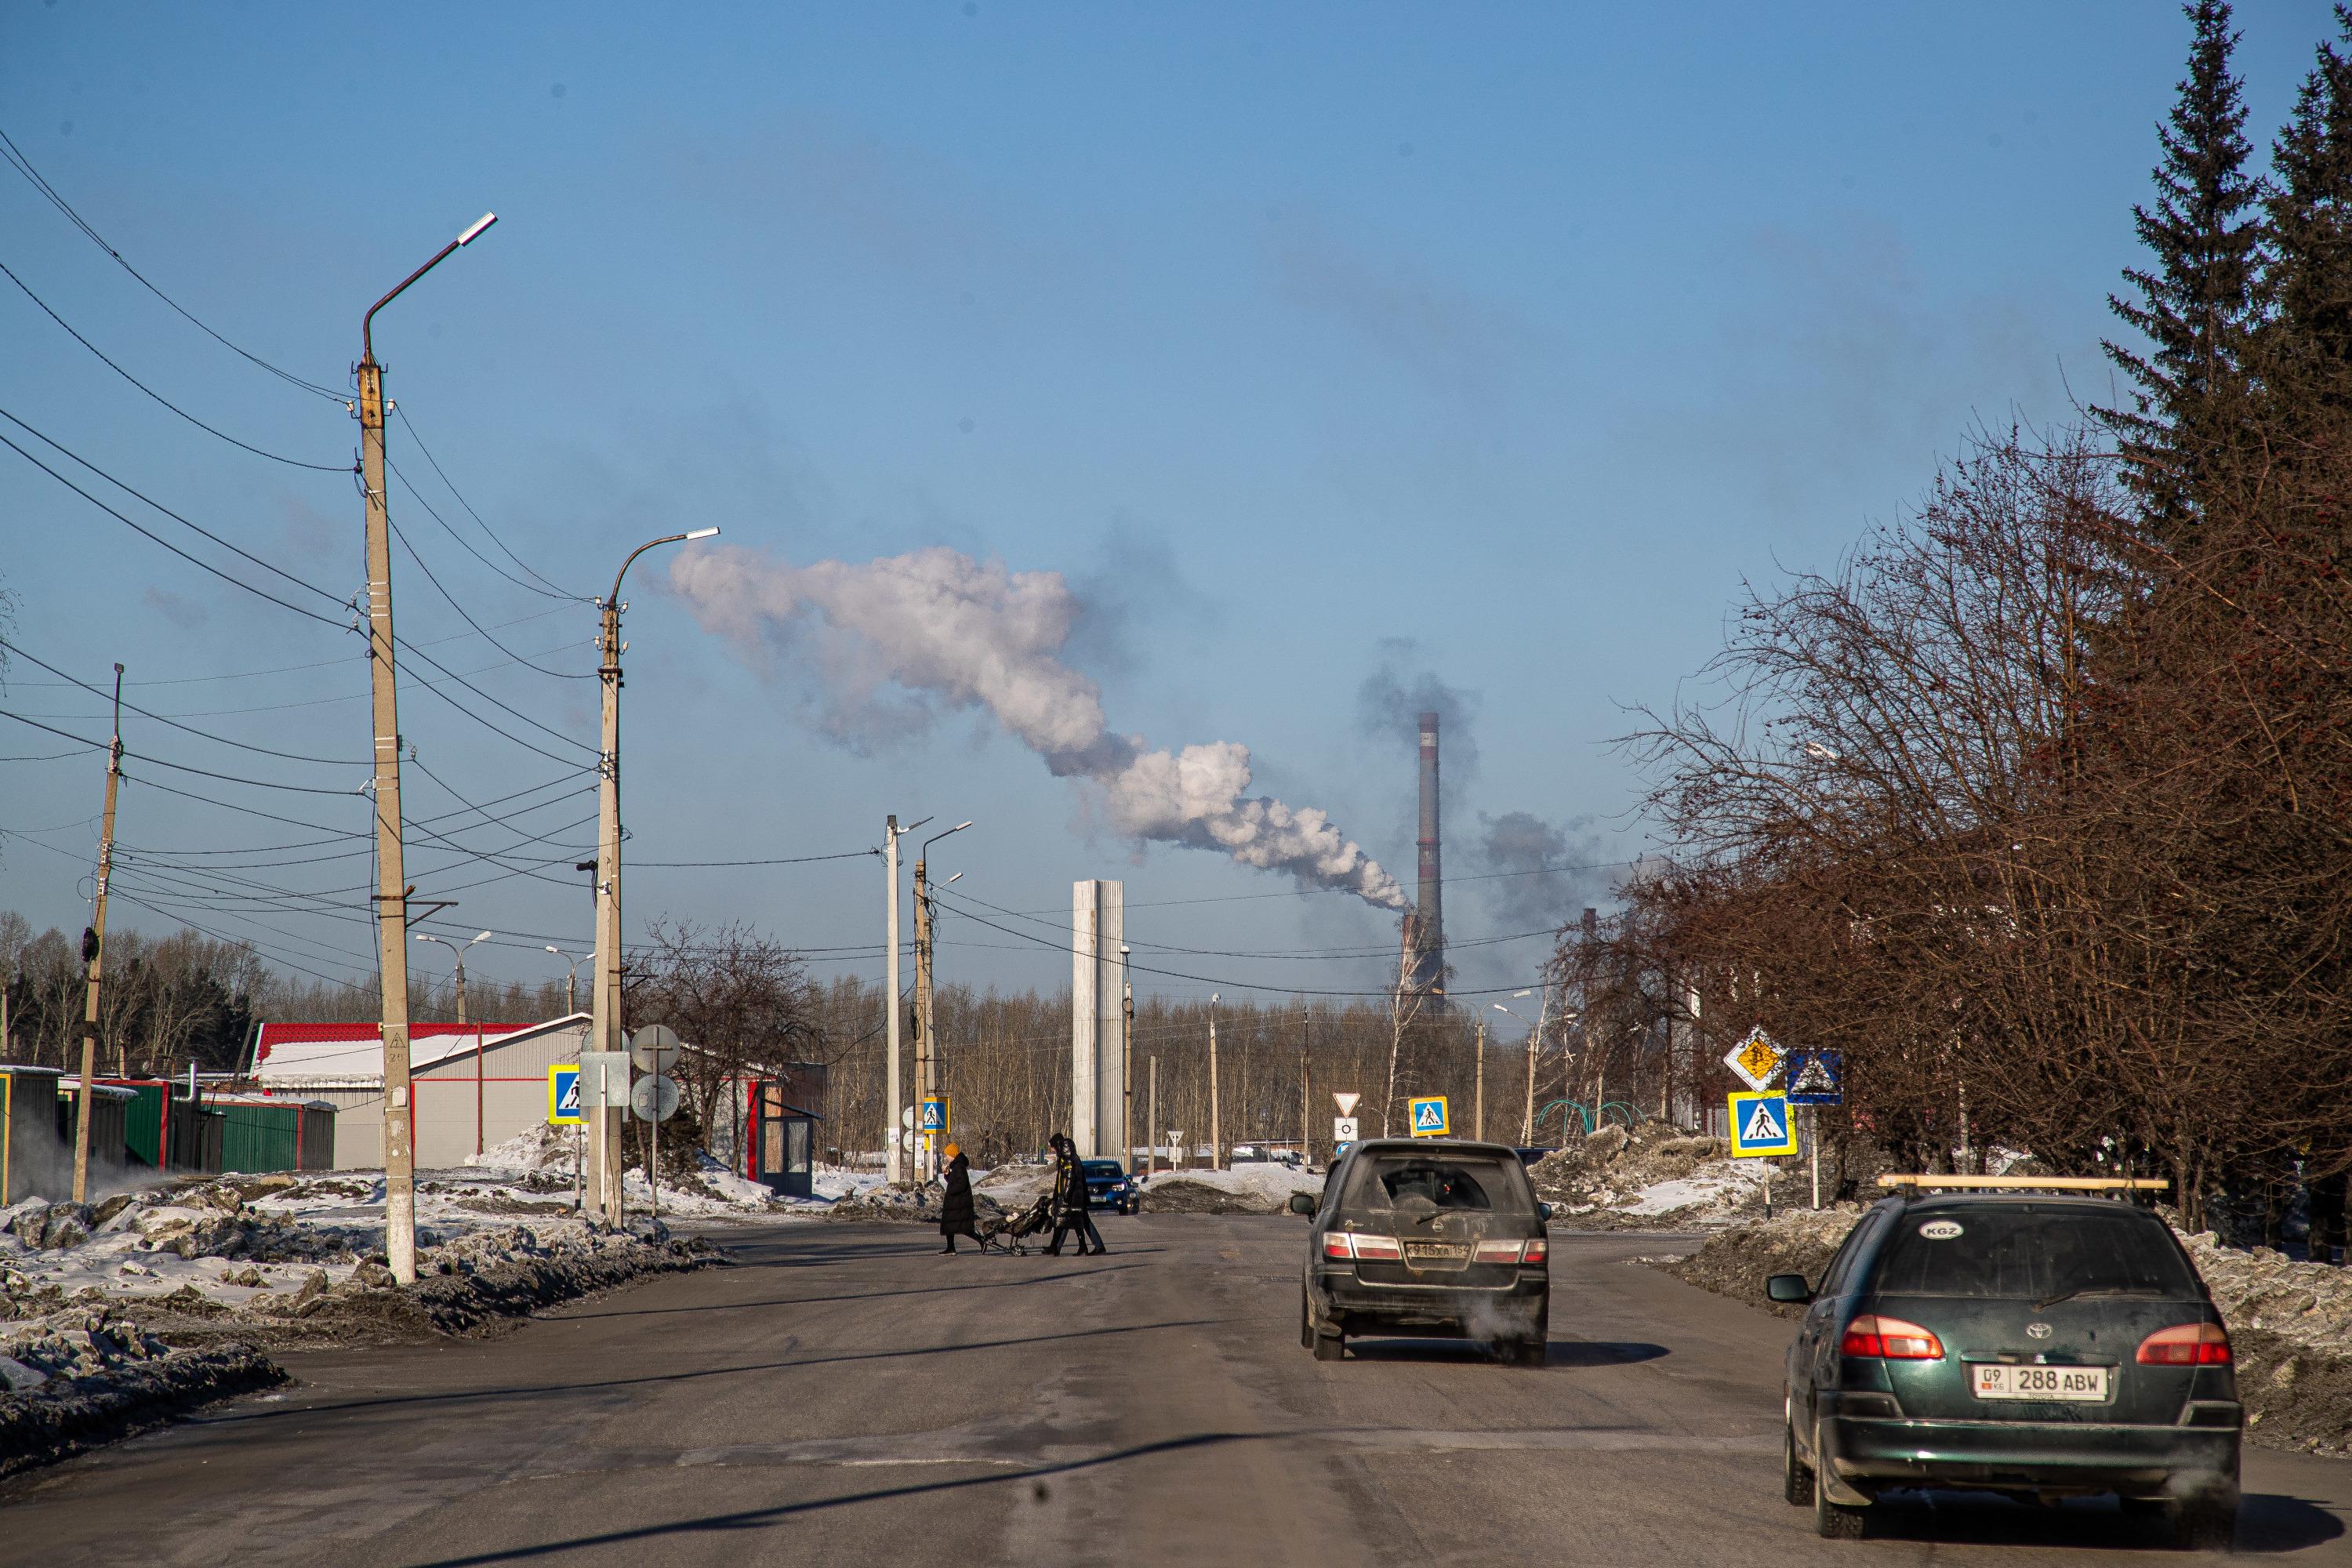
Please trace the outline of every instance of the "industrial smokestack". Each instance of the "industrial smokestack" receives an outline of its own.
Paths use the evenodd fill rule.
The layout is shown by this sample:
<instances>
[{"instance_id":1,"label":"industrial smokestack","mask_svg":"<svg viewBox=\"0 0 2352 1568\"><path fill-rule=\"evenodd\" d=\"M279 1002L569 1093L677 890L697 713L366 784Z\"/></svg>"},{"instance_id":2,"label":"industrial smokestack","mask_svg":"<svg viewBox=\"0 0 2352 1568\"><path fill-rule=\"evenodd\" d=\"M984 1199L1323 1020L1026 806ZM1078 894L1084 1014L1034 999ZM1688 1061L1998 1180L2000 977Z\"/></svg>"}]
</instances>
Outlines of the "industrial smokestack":
<instances>
[{"instance_id":1,"label":"industrial smokestack","mask_svg":"<svg viewBox=\"0 0 2352 1568\"><path fill-rule=\"evenodd\" d=\"M1419 777L1420 797L1418 852L1419 889L1416 909L1417 952L1413 975L1416 988L1424 993L1442 993L1444 982L1440 829L1439 713L1426 710L1419 714Z\"/></svg>"}]
</instances>

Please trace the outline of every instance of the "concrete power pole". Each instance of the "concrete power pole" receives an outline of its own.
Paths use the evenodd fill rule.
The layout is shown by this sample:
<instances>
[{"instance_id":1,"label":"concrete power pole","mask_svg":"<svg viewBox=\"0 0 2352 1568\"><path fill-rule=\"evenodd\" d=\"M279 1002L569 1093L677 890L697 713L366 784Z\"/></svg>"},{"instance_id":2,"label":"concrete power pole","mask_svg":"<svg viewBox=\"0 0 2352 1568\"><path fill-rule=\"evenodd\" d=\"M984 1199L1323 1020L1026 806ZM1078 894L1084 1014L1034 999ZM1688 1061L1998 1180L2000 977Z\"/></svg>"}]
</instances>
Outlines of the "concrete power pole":
<instances>
[{"instance_id":1,"label":"concrete power pole","mask_svg":"<svg viewBox=\"0 0 2352 1568\"><path fill-rule=\"evenodd\" d=\"M1209 1024L1210 1131L1212 1170L1223 1169L1222 1145L1222 1127L1219 1097L1217 1039L1215 1006L1219 999L1217 994L1213 994Z\"/></svg>"},{"instance_id":2,"label":"concrete power pole","mask_svg":"<svg viewBox=\"0 0 2352 1568\"><path fill-rule=\"evenodd\" d=\"M376 910L379 955L383 1093L383 1132L386 1203L386 1258L394 1278L404 1285L415 1282L414 1152L408 1001L408 920L401 800L400 755L384 447L382 371L370 346L357 369L365 508L377 871Z\"/></svg>"},{"instance_id":3,"label":"concrete power pole","mask_svg":"<svg viewBox=\"0 0 2352 1568\"><path fill-rule=\"evenodd\" d=\"M113 726L104 796L101 841L95 886L93 921L83 947L87 968L85 1017L81 1054L72 1190L74 1203L87 1202L91 1108L101 969L117 802L122 749L120 731L121 689L124 666L116 662Z\"/></svg>"},{"instance_id":4,"label":"concrete power pole","mask_svg":"<svg viewBox=\"0 0 2352 1568\"><path fill-rule=\"evenodd\" d=\"M935 1026L932 994L931 931L926 855L919 852L914 867L915 960L914 1100L918 1107L934 1093L932 1036ZM920 1129L921 1114L919 1109L913 1149L914 1165L911 1179L919 1184L929 1180L934 1163L933 1138Z\"/></svg>"},{"instance_id":5,"label":"concrete power pole","mask_svg":"<svg viewBox=\"0 0 2352 1568\"><path fill-rule=\"evenodd\" d=\"M441 261L478 237L497 221L487 213L371 307L362 319L362 357L357 368L358 412L362 427L373 774L378 886L373 897L379 952L383 1094L383 1139L385 1176L386 1258L397 1282L415 1282L414 1151L408 1002L408 921L400 785L400 735L397 713L382 368L372 353L372 317Z\"/></svg>"},{"instance_id":6,"label":"concrete power pole","mask_svg":"<svg viewBox=\"0 0 2352 1568\"><path fill-rule=\"evenodd\" d=\"M1301 1168L1312 1165L1312 1148L1311 1063L1310 1013L1308 1005L1302 1001L1300 1046L1301 1077Z\"/></svg>"},{"instance_id":7,"label":"concrete power pole","mask_svg":"<svg viewBox=\"0 0 2352 1568\"><path fill-rule=\"evenodd\" d=\"M1160 1136L1157 1098L1157 1053L1150 1058L1149 1090L1149 1110L1147 1175L1156 1175L1159 1142ZM5 997L0 997L0 1019L5 1019Z\"/></svg>"},{"instance_id":8,"label":"concrete power pole","mask_svg":"<svg viewBox=\"0 0 2352 1568\"><path fill-rule=\"evenodd\" d=\"M898 896L898 840L901 831L895 813L886 816L886 1080L885 1142L886 1180L894 1187L903 1181L901 1160L902 1145L898 1118L902 1103L900 1070L901 1040L899 987L900 917Z\"/></svg>"},{"instance_id":9,"label":"concrete power pole","mask_svg":"<svg viewBox=\"0 0 2352 1568\"><path fill-rule=\"evenodd\" d=\"M620 797L620 693L623 686L621 618L625 606L619 597L626 572L636 558L656 546L717 536L719 528L709 527L656 538L640 545L625 559L607 596L600 602L599 667L601 710L595 949L590 1037L598 1052L625 1052L629 1047L623 1013L622 828ZM611 1224L620 1224L624 1216L625 1106L603 1105L597 1111L591 1144L592 1163L595 1167L599 1205ZM648 1170L649 1186L657 1173Z\"/></svg>"},{"instance_id":10,"label":"concrete power pole","mask_svg":"<svg viewBox=\"0 0 2352 1568\"><path fill-rule=\"evenodd\" d=\"M1481 1016L1475 1023L1475 1058L1474 1077L1474 1137L1480 1142L1485 1141L1484 1101L1484 1081L1486 1074L1486 1024Z\"/></svg>"},{"instance_id":11,"label":"concrete power pole","mask_svg":"<svg viewBox=\"0 0 2352 1568\"><path fill-rule=\"evenodd\" d=\"M1132 1051L1135 1009L1131 980L1128 976L1128 963L1131 949L1123 942L1120 947L1123 1002L1121 1125L1122 1138L1119 1164L1122 1171L1131 1172L1132 1148Z\"/></svg>"}]
</instances>

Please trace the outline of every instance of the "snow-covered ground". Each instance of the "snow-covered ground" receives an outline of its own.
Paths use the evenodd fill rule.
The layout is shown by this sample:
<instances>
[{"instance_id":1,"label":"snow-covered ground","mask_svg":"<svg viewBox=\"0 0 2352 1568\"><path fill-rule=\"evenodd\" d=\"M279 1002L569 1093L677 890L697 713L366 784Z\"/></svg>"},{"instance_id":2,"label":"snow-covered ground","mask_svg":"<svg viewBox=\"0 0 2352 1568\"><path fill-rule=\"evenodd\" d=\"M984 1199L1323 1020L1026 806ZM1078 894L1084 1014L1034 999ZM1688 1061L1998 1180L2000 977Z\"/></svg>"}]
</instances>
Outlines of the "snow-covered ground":
<instances>
[{"instance_id":1,"label":"snow-covered ground","mask_svg":"<svg viewBox=\"0 0 2352 1568\"><path fill-rule=\"evenodd\" d=\"M1195 1167L1160 1173L1144 1182L1142 1199L1143 1212L1173 1213L1223 1212L1271 1214L1285 1212L1292 1193L1319 1194L1324 1178L1295 1165L1273 1162L1244 1162L1222 1171Z\"/></svg>"}]
</instances>

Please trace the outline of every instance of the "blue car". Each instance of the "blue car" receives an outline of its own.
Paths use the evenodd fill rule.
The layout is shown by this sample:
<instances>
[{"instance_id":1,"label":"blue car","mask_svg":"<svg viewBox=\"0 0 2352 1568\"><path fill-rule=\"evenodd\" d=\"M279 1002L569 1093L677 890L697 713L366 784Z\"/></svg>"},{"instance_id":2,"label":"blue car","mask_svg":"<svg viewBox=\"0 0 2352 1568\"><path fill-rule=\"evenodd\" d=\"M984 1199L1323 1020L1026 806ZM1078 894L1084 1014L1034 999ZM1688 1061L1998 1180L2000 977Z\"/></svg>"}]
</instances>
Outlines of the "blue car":
<instances>
[{"instance_id":1,"label":"blue car","mask_svg":"<svg viewBox=\"0 0 2352 1568\"><path fill-rule=\"evenodd\" d=\"M1130 1178L1119 1162L1107 1158L1082 1161L1090 1202L1095 1207L1111 1210L1122 1215L1132 1215L1138 1212L1140 1186Z\"/></svg>"}]
</instances>

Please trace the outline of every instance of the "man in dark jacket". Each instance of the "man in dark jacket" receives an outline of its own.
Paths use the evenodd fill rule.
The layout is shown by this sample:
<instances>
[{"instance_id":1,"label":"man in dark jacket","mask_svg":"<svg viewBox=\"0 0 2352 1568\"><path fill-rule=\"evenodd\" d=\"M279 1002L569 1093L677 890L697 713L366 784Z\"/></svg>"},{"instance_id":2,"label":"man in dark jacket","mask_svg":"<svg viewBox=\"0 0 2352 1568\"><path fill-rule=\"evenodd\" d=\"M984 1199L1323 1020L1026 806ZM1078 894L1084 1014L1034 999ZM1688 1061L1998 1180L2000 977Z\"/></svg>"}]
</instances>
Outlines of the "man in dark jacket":
<instances>
[{"instance_id":1,"label":"man in dark jacket","mask_svg":"<svg viewBox=\"0 0 2352 1568\"><path fill-rule=\"evenodd\" d=\"M1051 1142L1057 1154L1054 1189L1055 1235L1045 1252L1058 1257L1064 1237L1074 1233L1078 1237L1079 1256L1086 1256L1090 1249L1098 1254L1107 1250L1089 1216L1090 1202L1083 1164L1076 1153L1074 1142L1066 1135L1056 1133Z\"/></svg>"},{"instance_id":2,"label":"man in dark jacket","mask_svg":"<svg viewBox=\"0 0 2352 1568\"><path fill-rule=\"evenodd\" d=\"M955 1238L960 1235L981 1242L976 1227L975 1207L969 1175L969 1161L957 1144L950 1143L942 1151L949 1162L945 1174L940 1225L944 1239L943 1253L955 1253Z\"/></svg>"}]
</instances>

